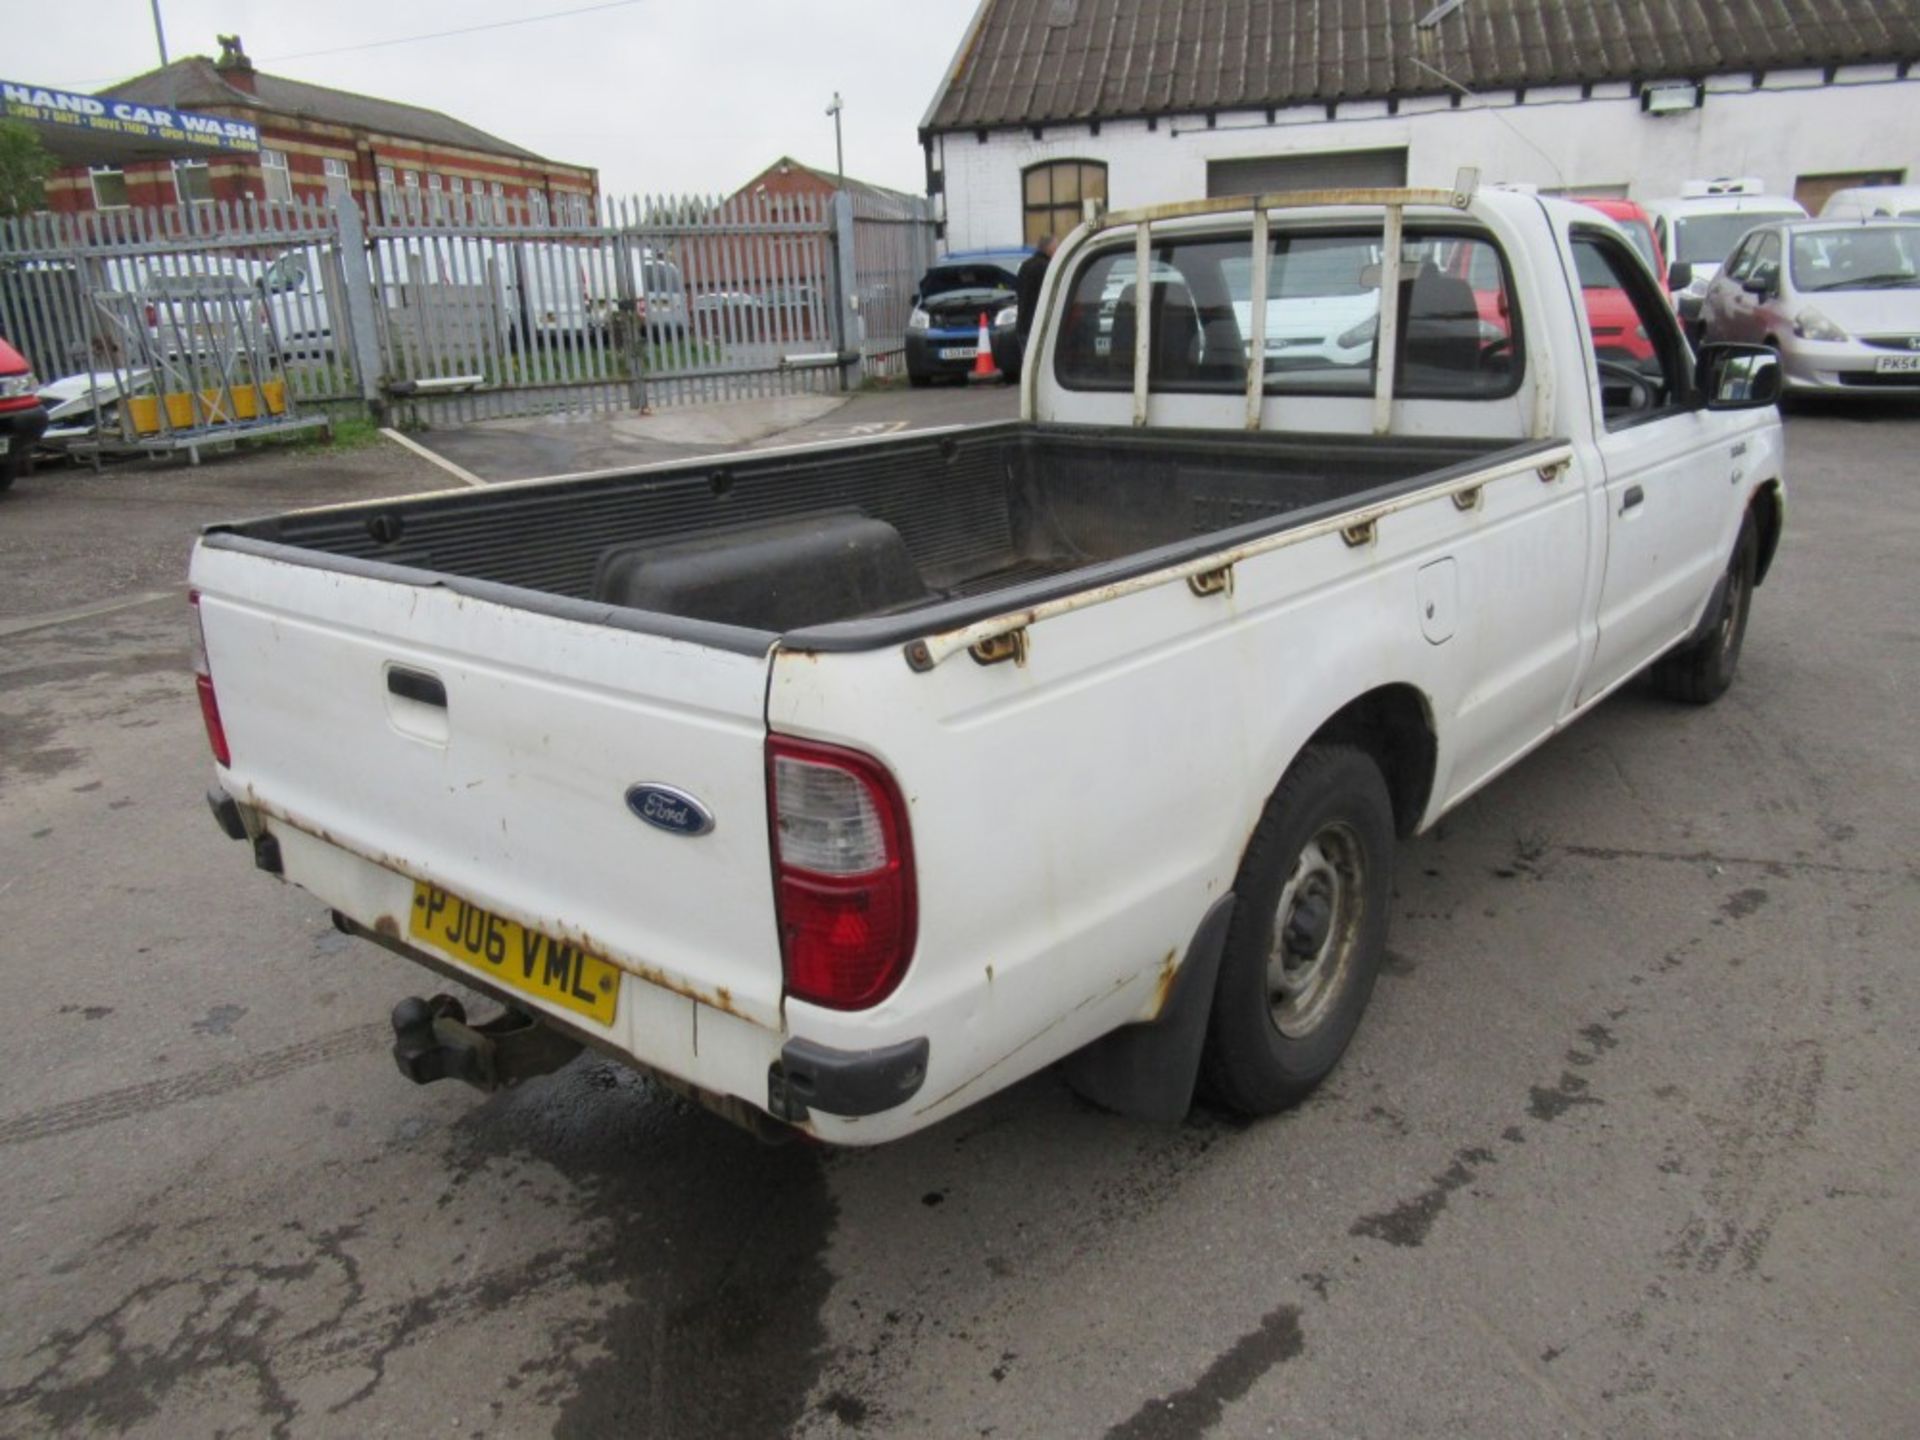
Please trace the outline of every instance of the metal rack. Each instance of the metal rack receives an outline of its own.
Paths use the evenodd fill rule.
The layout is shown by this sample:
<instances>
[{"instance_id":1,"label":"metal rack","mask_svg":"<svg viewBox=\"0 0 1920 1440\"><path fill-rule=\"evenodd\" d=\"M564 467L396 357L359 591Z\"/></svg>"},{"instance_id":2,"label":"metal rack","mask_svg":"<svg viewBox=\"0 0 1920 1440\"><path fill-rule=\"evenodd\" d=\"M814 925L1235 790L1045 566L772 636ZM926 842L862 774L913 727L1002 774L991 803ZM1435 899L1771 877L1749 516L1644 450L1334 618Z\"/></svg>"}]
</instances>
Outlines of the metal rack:
<instances>
[{"instance_id":1,"label":"metal rack","mask_svg":"<svg viewBox=\"0 0 1920 1440\"><path fill-rule=\"evenodd\" d=\"M271 313L256 283L241 271L197 269L180 273L150 272L138 289L94 288L87 309L90 352L112 357L112 371L94 371L90 385L96 420L93 437L68 443L76 454L162 454L184 450L195 465L204 446L331 425L326 414L302 414L287 383ZM102 397L101 379L110 379L119 394Z\"/></svg>"}]
</instances>

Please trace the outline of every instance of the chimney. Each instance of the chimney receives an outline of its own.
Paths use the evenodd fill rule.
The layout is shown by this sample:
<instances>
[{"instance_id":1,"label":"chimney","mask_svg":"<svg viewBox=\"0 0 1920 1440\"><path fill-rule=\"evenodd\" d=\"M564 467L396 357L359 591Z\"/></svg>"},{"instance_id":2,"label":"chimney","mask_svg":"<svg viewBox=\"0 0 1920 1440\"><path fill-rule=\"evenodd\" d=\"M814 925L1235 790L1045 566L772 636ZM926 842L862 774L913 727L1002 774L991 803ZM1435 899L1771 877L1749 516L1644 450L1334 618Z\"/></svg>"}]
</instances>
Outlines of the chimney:
<instances>
[{"instance_id":1,"label":"chimney","mask_svg":"<svg viewBox=\"0 0 1920 1440\"><path fill-rule=\"evenodd\" d=\"M254 66L244 50L240 35L216 35L222 51L215 65L216 72L226 83L248 94L257 94Z\"/></svg>"}]
</instances>

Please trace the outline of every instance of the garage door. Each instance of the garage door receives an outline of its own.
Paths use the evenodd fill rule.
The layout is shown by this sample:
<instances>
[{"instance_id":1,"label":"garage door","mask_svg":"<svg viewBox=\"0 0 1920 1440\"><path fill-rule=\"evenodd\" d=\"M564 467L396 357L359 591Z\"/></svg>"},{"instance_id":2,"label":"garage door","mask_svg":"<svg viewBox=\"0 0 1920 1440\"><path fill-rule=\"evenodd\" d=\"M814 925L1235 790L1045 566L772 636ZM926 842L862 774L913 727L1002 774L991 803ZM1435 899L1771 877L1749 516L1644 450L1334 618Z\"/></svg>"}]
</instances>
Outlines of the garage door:
<instances>
[{"instance_id":1,"label":"garage door","mask_svg":"<svg viewBox=\"0 0 1920 1440\"><path fill-rule=\"evenodd\" d=\"M1797 178L1794 189L1794 199L1813 216L1819 215L1827 199L1837 190L1865 186L1899 184L1903 182L1905 172L1900 170L1881 170L1815 175L1804 175Z\"/></svg>"},{"instance_id":2,"label":"garage door","mask_svg":"<svg viewBox=\"0 0 1920 1440\"><path fill-rule=\"evenodd\" d=\"M1397 148L1324 152L1208 161L1207 190L1209 197L1343 187L1397 187L1406 185L1407 149Z\"/></svg>"}]
</instances>

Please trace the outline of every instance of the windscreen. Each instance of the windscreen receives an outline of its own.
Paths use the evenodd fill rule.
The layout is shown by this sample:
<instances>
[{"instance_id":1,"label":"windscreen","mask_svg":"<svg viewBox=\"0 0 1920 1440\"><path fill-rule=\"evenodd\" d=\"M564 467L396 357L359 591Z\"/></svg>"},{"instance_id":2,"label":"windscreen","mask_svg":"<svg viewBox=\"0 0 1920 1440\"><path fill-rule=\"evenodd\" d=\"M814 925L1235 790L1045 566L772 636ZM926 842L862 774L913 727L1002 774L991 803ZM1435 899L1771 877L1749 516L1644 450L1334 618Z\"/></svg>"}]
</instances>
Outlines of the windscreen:
<instances>
[{"instance_id":1,"label":"windscreen","mask_svg":"<svg viewBox=\"0 0 1920 1440\"><path fill-rule=\"evenodd\" d=\"M1920 226L1875 224L1842 230L1811 231L1793 236L1791 248L1792 281L1796 289L1805 292L1848 290L1920 290Z\"/></svg>"},{"instance_id":2,"label":"windscreen","mask_svg":"<svg viewBox=\"0 0 1920 1440\"><path fill-rule=\"evenodd\" d=\"M1692 264L1718 265L1723 263L1741 237L1754 227L1771 221L1803 218L1798 211L1753 209L1727 213L1698 215L1678 218L1674 221L1676 261Z\"/></svg>"},{"instance_id":3,"label":"windscreen","mask_svg":"<svg viewBox=\"0 0 1920 1440\"><path fill-rule=\"evenodd\" d=\"M1618 221L1636 250L1644 260L1649 269L1658 273L1660 268L1652 232L1647 223L1636 219L1624 219Z\"/></svg>"}]
</instances>

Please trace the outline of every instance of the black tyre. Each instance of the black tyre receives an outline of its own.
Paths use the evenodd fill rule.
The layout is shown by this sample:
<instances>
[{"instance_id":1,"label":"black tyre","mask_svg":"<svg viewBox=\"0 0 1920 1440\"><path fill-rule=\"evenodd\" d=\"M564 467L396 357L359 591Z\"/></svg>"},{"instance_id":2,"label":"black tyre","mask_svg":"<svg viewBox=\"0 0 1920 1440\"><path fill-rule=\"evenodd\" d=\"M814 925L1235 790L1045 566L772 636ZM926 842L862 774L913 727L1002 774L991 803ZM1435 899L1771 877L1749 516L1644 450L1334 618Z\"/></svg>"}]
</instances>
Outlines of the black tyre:
<instances>
[{"instance_id":1,"label":"black tyre","mask_svg":"<svg viewBox=\"0 0 1920 1440\"><path fill-rule=\"evenodd\" d=\"M1736 671L1750 611L1757 564L1758 544L1755 524L1750 513L1744 518L1729 565L1719 610L1704 638L1659 659L1651 672L1655 687L1666 697L1686 704L1705 705L1719 698L1730 687Z\"/></svg>"},{"instance_id":2,"label":"black tyre","mask_svg":"<svg viewBox=\"0 0 1920 1440\"><path fill-rule=\"evenodd\" d=\"M1366 754L1349 746L1311 746L1300 755L1269 799L1245 854L1235 884L1237 900L1218 976L1203 1064L1207 1092L1216 1100L1249 1116L1272 1113L1302 1099L1332 1071L1352 1038L1372 993L1385 948L1391 894L1394 829L1391 799L1379 767Z\"/></svg>"},{"instance_id":3,"label":"black tyre","mask_svg":"<svg viewBox=\"0 0 1920 1440\"><path fill-rule=\"evenodd\" d=\"M910 386L916 389L921 389L929 387L933 381L931 375L915 374L910 372L908 377Z\"/></svg>"}]
</instances>

